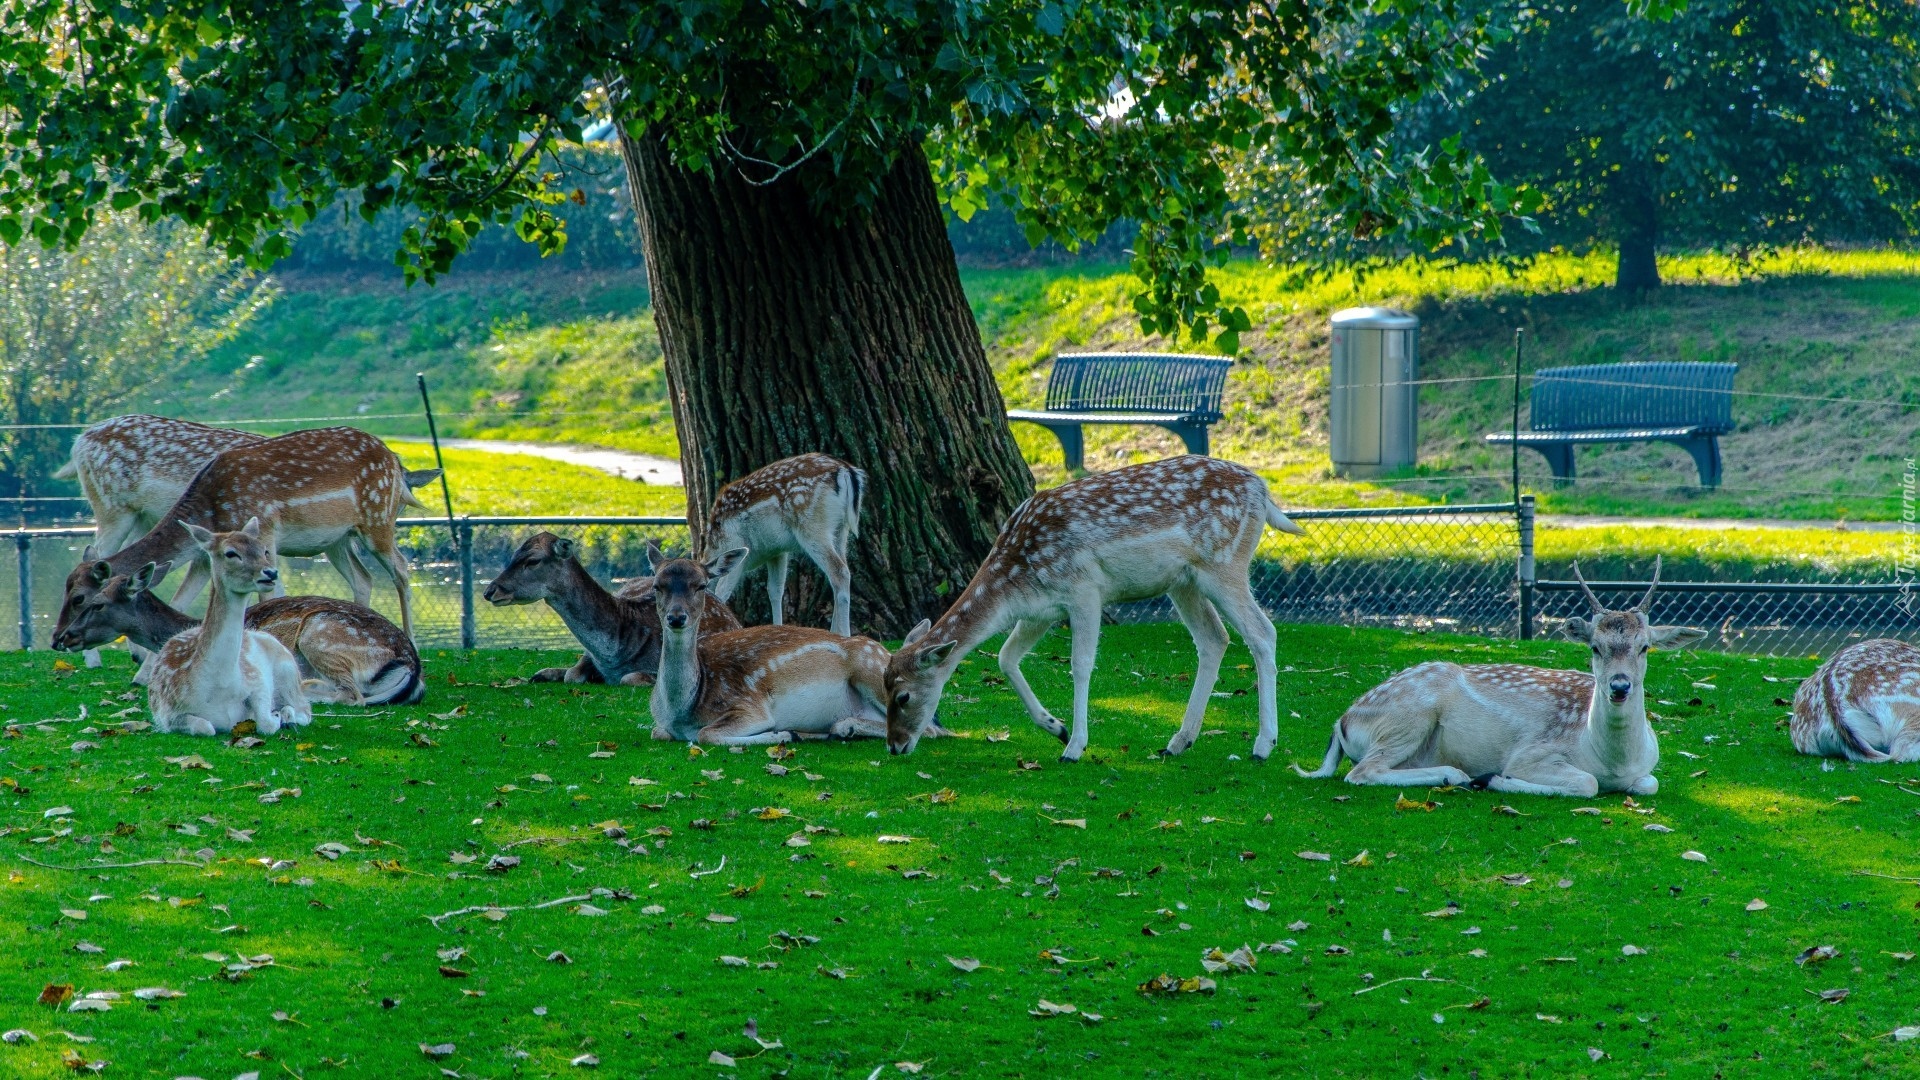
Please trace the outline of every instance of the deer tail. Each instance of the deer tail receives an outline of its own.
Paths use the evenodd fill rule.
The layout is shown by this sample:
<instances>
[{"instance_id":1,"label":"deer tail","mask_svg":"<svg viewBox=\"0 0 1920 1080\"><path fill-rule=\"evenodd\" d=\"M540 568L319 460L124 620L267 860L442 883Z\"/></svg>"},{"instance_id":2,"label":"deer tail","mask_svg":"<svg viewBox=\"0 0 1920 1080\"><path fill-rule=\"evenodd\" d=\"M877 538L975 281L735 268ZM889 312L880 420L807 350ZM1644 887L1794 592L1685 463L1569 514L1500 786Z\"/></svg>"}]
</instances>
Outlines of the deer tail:
<instances>
[{"instance_id":1,"label":"deer tail","mask_svg":"<svg viewBox=\"0 0 1920 1080\"><path fill-rule=\"evenodd\" d=\"M55 479L71 479L78 475L78 464L76 460L71 459L52 474Z\"/></svg>"},{"instance_id":2,"label":"deer tail","mask_svg":"<svg viewBox=\"0 0 1920 1080\"><path fill-rule=\"evenodd\" d=\"M1329 778L1333 776L1344 753L1342 737L1342 721L1335 721L1328 748L1319 769L1311 772L1302 769L1296 764L1291 766L1298 775L1307 778Z\"/></svg>"},{"instance_id":3,"label":"deer tail","mask_svg":"<svg viewBox=\"0 0 1920 1080\"><path fill-rule=\"evenodd\" d=\"M1285 514L1273 500L1269 492L1266 496L1267 502L1265 518L1267 525L1281 532L1296 535L1305 535L1305 530Z\"/></svg>"},{"instance_id":4,"label":"deer tail","mask_svg":"<svg viewBox=\"0 0 1920 1080\"><path fill-rule=\"evenodd\" d=\"M1813 752L1823 752L1831 748L1849 760L1868 762L1883 762L1891 759L1889 755L1875 748L1855 725L1860 721L1870 719L1870 713L1845 699L1838 682L1837 672L1824 668L1814 676L1814 691L1832 729L1832 740L1821 739L1817 727L1812 734L1815 740L1829 745L1816 747Z\"/></svg>"}]
</instances>

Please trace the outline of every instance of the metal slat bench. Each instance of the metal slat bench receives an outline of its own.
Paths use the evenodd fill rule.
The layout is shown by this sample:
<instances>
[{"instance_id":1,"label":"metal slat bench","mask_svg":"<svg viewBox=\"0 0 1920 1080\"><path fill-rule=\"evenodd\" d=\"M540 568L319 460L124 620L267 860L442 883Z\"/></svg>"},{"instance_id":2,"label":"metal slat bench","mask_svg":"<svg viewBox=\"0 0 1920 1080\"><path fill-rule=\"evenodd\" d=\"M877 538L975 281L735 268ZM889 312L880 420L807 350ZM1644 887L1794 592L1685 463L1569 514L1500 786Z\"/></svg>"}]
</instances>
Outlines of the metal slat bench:
<instances>
[{"instance_id":1,"label":"metal slat bench","mask_svg":"<svg viewBox=\"0 0 1920 1080\"><path fill-rule=\"evenodd\" d=\"M1061 443L1069 470L1083 469L1083 424L1132 424L1161 426L1180 436L1191 454L1209 454L1209 427L1220 420L1225 381L1232 361L1223 357L1185 354L1121 353L1090 353L1058 355L1048 379L1044 410L1009 410L1008 420L1035 423L1050 430Z\"/></svg>"},{"instance_id":2,"label":"metal slat bench","mask_svg":"<svg viewBox=\"0 0 1920 1080\"><path fill-rule=\"evenodd\" d=\"M1600 443L1662 441L1679 446L1693 456L1703 488L1716 488L1721 482L1723 466L1717 437L1732 431L1732 389L1737 363L1634 362L1549 369L1535 373L1531 394L1530 429L1518 433L1518 443L1543 455L1558 481L1569 482L1575 477L1575 451L1579 446ZM1503 430L1485 435L1487 443L1512 444L1515 433Z\"/></svg>"}]
</instances>

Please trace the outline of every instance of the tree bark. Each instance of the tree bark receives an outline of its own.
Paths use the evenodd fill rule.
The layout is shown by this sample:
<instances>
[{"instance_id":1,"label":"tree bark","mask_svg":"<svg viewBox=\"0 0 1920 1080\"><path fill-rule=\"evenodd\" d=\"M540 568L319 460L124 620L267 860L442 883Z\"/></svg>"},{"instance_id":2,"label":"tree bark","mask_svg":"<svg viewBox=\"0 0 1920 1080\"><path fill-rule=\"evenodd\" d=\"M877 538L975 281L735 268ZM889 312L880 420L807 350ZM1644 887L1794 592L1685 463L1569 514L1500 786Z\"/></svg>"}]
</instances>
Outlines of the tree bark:
<instances>
[{"instance_id":1,"label":"tree bark","mask_svg":"<svg viewBox=\"0 0 1920 1080\"><path fill-rule=\"evenodd\" d=\"M1008 429L1003 402L965 299L926 160L917 147L902 154L870 210L840 224L817 212L792 174L766 186L751 185L723 161L709 177L677 166L658 138L622 138L622 150L635 202L676 425L696 550L703 549L707 509L720 486L777 460L808 451L826 452L867 470L868 485L852 559L854 629L896 638L920 619L937 616L972 575L1013 509L1032 493L1032 478ZM824 579L799 559L787 591L790 622L824 627L832 604ZM734 599L746 622L766 620L765 593L756 577Z\"/></svg>"},{"instance_id":2,"label":"tree bark","mask_svg":"<svg viewBox=\"0 0 1920 1080\"><path fill-rule=\"evenodd\" d=\"M1622 168L1615 195L1619 249L1615 290L1626 293L1656 290L1661 284L1656 259L1658 232L1658 200L1647 183L1645 166L1627 165Z\"/></svg>"}]
</instances>

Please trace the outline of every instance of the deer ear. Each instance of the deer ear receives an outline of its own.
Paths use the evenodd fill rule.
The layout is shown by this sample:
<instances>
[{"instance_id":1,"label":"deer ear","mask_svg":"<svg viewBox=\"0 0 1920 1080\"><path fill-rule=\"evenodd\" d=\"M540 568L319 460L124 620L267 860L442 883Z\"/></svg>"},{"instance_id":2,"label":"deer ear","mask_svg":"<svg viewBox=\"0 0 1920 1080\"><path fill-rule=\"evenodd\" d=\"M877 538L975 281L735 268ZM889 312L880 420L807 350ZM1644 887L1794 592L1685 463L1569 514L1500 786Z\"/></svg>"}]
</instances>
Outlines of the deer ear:
<instances>
[{"instance_id":1,"label":"deer ear","mask_svg":"<svg viewBox=\"0 0 1920 1080\"><path fill-rule=\"evenodd\" d=\"M84 547L80 557L80 561L85 562L94 561L97 557L95 553L95 545L89 544Z\"/></svg>"},{"instance_id":2,"label":"deer ear","mask_svg":"<svg viewBox=\"0 0 1920 1080\"><path fill-rule=\"evenodd\" d=\"M240 531L249 537L258 540L261 534L261 526L260 519L256 516L250 517Z\"/></svg>"},{"instance_id":3,"label":"deer ear","mask_svg":"<svg viewBox=\"0 0 1920 1080\"><path fill-rule=\"evenodd\" d=\"M749 553L749 549L745 547L734 547L706 561L705 569L711 580L724 577L745 559Z\"/></svg>"},{"instance_id":4,"label":"deer ear","mask_svg":"<svg viewBox=\"0 0 1920 1080\"><path fill-rule=\"evenodd\" d=\"M565 537L558 537L552 545L551 550L554 557L563 560L573 559L577 553L577 544L573 539Z\"/></svg>"},{"instance_id":5,"label":"deer ear","mask_svg":"<svg viewBox=\"0 0 1920 1080\"><path fill-rule=\"evenodd\" d=\"M1653 644L1663 648L1684 648L1704 640L1710 635L1706 630L1682 626L1655 626L1650 628Z\"/></svg>"},{"instance_id":6,"label":"deer ear","mask_svg":"<svg viewBox=\"0 0 1920 1080\"><path fill-rule=\"evenodd\" d=\"M660 565L666 561L666 557L656 538L648 537L646 544L646 557L647 563L644 576L652 576L656 574Z\"/></svg>"},{"instance_id":7,"label":"deer ear","mask_svg":"<svg viewBox=\"0 0 1920 1080\"><path fill-rule=\"evenodd\" d=\"M196 544L204 550L210 550L214 533L200 526L183 521L179 522L188 532Z\"/></svg>"},{"instance_id":8,"label":"deer ear","mask_svg":"<svg viewBox=\"0 0 1920 1080\"><path fill-rule=\"evenodd\" d=\"M903 641L903 646L910 646L923 638L931 629L930 620L924 618L908 632Z\"/></svg>"},{"instance_id":9,"label":"deer ear","mask_svg":"<svg viewBox=\"0 0 1920 1080\"><path fill-rule=\"evenodd\" d=\"M1583 642L1591 642L1593 627L1586 619L1578 617L1572 617L1566 620L1564 628L1567 634L1571 639Z\"/></svg>"},{"instance_id":10,"label":"deer ear","mask_svg":"<svg viewBox=\"0 0 1920 1080\"><path fill-rule=\"evenodd\" d=\"M148 590L155 583L163 579L166 571L156 563L150 562L140 568L129 581L126 587L126 591L130 596ZM166 568L171 568L169 563Z\"/></svg>"},{"instance_id":11,"label":"deer ear","mask_svg":"<svg viewBox=\"0 0 1920 1080\"><path fill-rule=\"evenodd\" d=\"M927 647L920 651L916 659L917 666L922 670L926 670L936 667L946 660L956 647L958 642L950 641Z\"/></svg>"},{"instance_id":12,"label":"deer ear","mask_svg":"<svg viewBox=\"0 0 1920 1080\"><path fill-rule=\"evenodd\" d=\"M106 561L96 561L90 567L88 573L88 580L95 586L103 585L112 575L112 566Z\"/></svg>"}]
</instances>

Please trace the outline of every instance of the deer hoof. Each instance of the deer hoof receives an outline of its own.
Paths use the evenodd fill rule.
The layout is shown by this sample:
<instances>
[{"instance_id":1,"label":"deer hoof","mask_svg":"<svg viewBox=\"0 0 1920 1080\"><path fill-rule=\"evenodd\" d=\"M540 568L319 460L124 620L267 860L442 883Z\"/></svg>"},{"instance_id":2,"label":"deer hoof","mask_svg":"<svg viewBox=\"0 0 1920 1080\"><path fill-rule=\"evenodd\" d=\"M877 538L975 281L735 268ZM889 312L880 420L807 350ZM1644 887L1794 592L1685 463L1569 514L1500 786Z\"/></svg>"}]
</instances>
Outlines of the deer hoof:
<instances>
[{"instance_id":1,"label":"deer hoof","mask_svg":"<svg viewBox=\"0 0 1920 1080\"><path fill-rule=\"evenodd\" d=\"M1491 772L1471 778L1466 787L1471 790L1479 791L1488 790L1493 779L1500 774Z\"/></svg>"}]
</instances>

